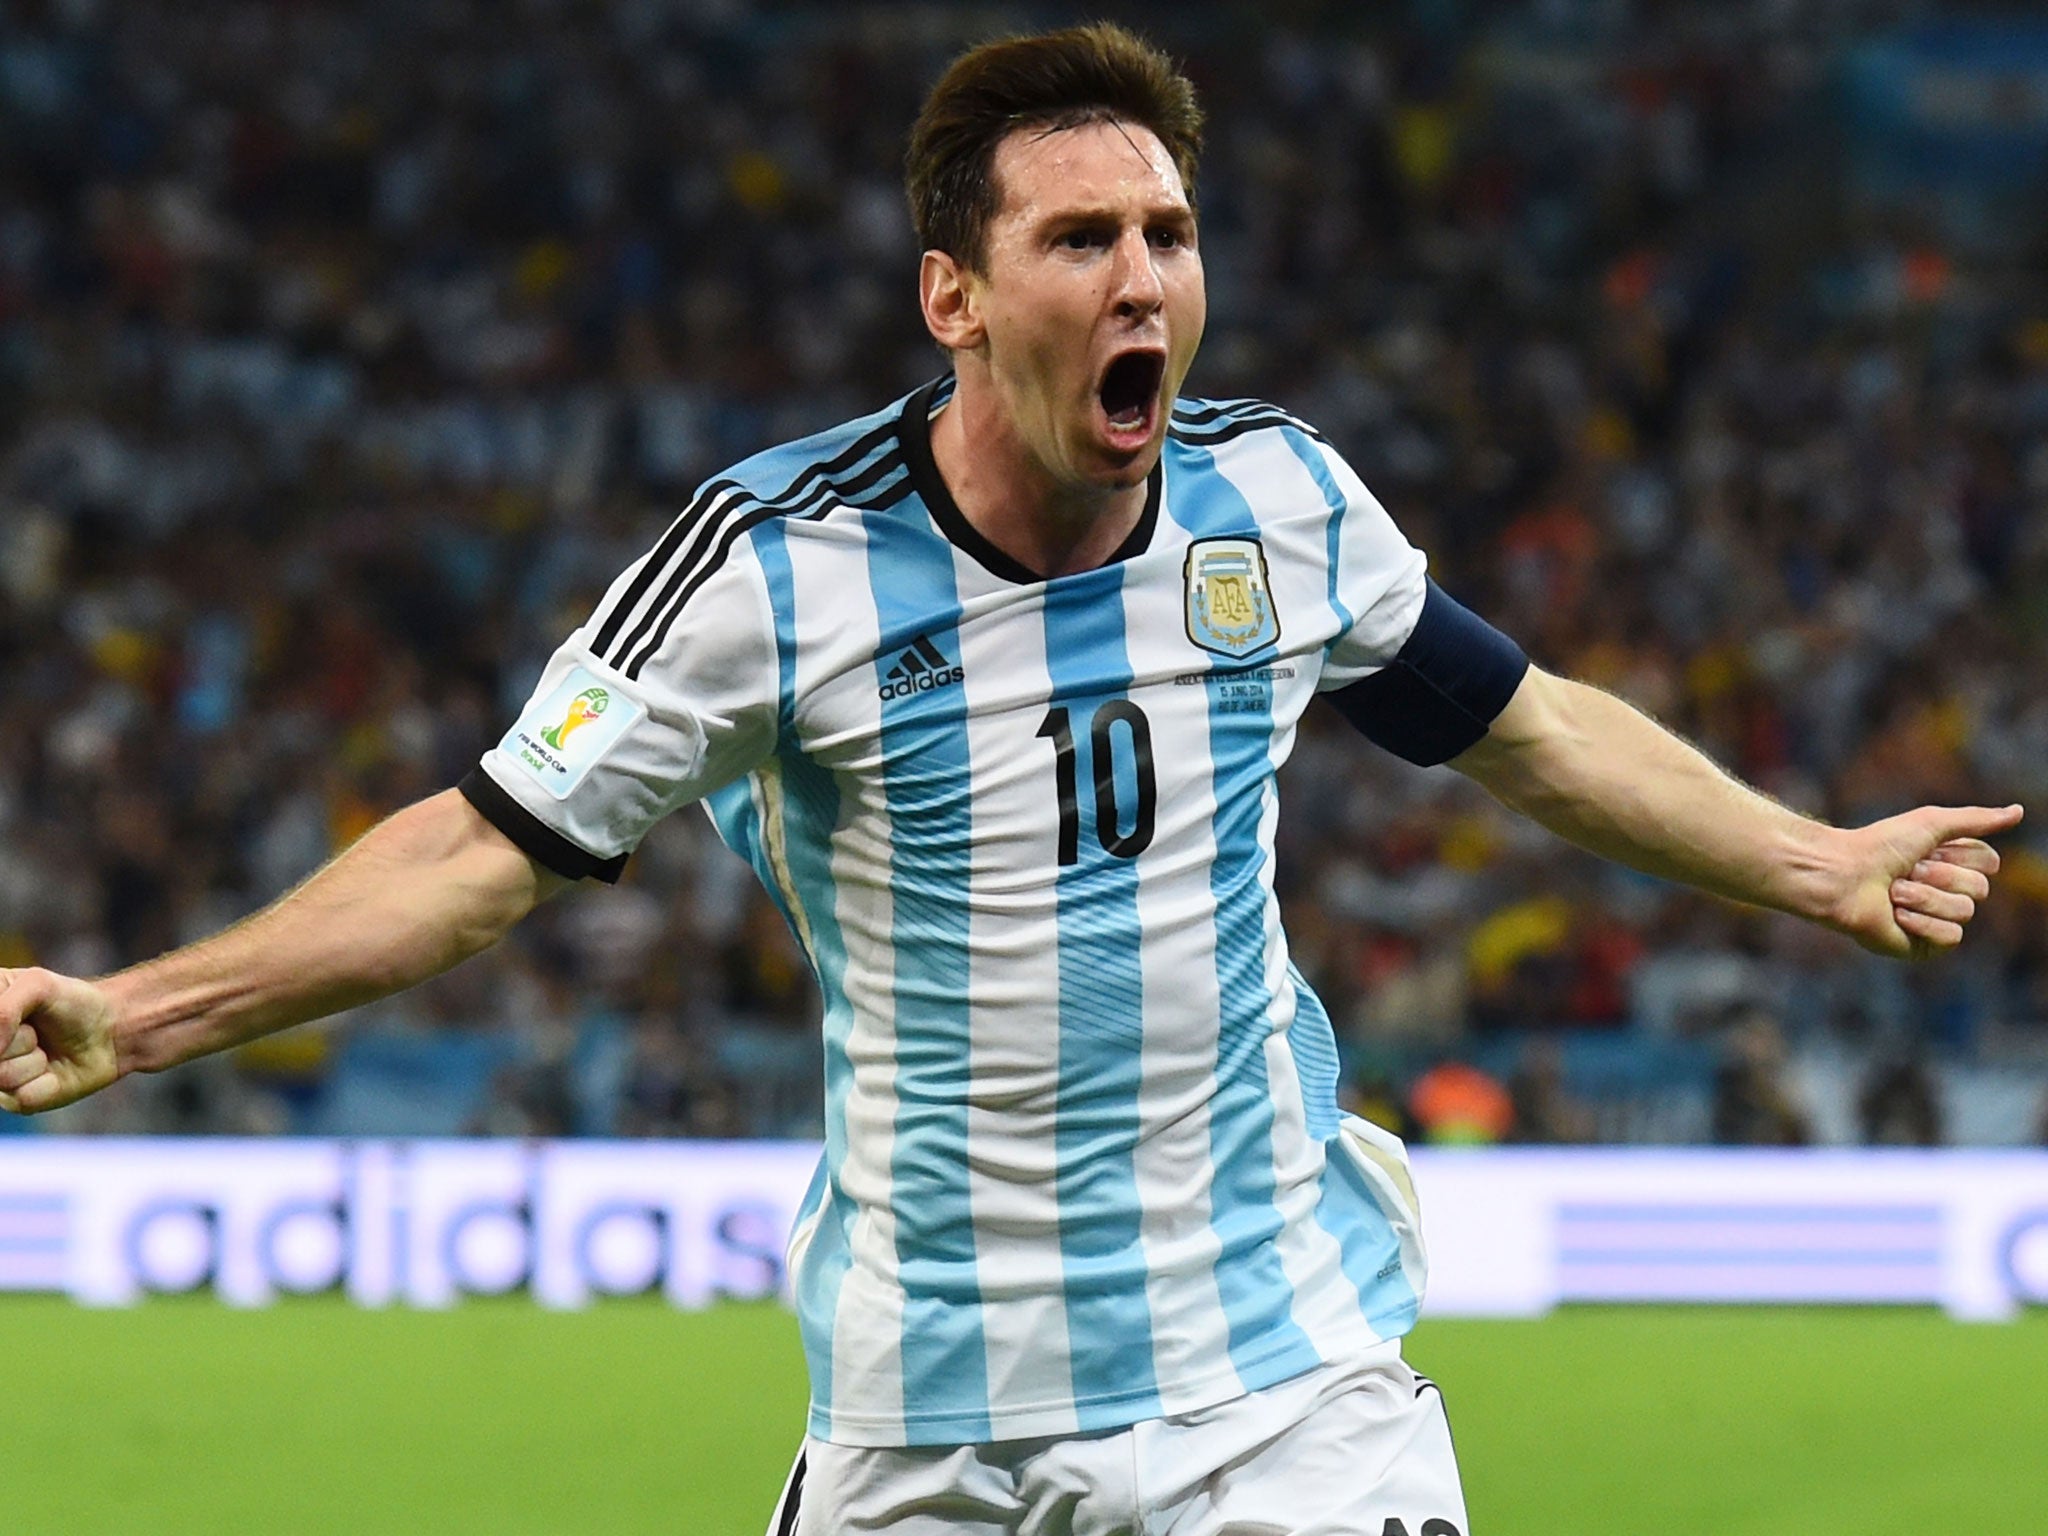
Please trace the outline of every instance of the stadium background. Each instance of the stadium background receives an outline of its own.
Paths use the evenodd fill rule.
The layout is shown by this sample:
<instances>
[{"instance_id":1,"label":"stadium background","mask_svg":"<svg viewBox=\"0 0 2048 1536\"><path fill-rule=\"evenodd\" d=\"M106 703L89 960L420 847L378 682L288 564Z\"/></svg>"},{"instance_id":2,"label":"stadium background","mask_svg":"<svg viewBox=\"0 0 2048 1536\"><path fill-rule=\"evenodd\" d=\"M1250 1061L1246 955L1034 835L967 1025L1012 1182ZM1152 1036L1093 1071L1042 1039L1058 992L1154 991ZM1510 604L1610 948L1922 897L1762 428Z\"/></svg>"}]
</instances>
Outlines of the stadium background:
<instances>
[{"instance_id":1,"label":"stadium background","mask_svg":"<svg viewBox=\"0 0 2048 1536\"><path fill-rule=\"evenodd\" d=\"M1615 688L1791 804L1853 822L1926 801L2034 804L1962 954L1914 969L1570 855L1446 774L1418 774L1317 720L1284 776L1283 893L1297 957L1337 1019L1355 1103L1424 1141L2034 1146L2048 1140L2048 567L2048 28L2019 7L1773 0L1707 6L1602 0L1102 7L1185 57L1212 118L1201 188L1212 322L1190 392L1278 399L1340 445L1451 587L1555 667ZM918 97L953 50L993 32L1081 17L1065 5L759 5L726 0L292 2L5 0L0 15L0 962L98 973L211 931L279 893L391 808L455 781L511 717L548 651L702 477L754 448L872 408L939 370L917 321L897 165ZM580 891L536 915L506 946L413 995L4 1130L49 1134L807 1138L819 1113L813 993L788 934L698 816L659 828L616 889ZM1808 1418L1743 1452L1706 1450L1704 1408L1627 1498L1553 1448L1468 1447L1483 1530L1563 1531L1524 1497L1539 1480L1560 1512L1667 1496L1653 1530L1714 1504L1668 1469L1701 1462L1789 1494L1830 1465L1835 1485L1892 1490L1855 1529L1972 1523L1965 1488L2011 1490L2024 1427L2040 1432L2040 1323L1970 1334L1934 1319L1636 1314L1424 1329L1470 1357L1472 1413L1505 1437L1517 1359L1582 1371L1633 1438L1625 1361L1703 1330L1701 1403L1749 1396L1748 1361L1843 1348L1808 1403L1773 1370L1769 1395ZM617 1449L609 1404L638 1401L650 1359L674 1362L637 1470L595 1481L666 1489L587 1528L743 1530L783 1449L762 1402L794 1421L744 1350L731 1379L693 1373L760 1325L753 1312L572 1322L503 1304L391 1344L446 1372L448 1422L560 1415ZM384 1320L305 1302L266 1322L177 1302L106 1317L24 1300L1 1310L90 1366L45 1408L94 1413L157 1391L113 1362L243 1384L262 1405ZM1831 1461L1822 1443L1904 1435L1830 1423L1871 1358L1977 1385L1943 1481ZM54 1517L40 1530L176 1529L169 1507L252 1528L320 1529L300 1441L225 1478L287 1503L137 1505L157 1484L116 1480L105 1525ZM455 1513L377 1516L353 1529L580 1529L523 1481L527 1442L478 1431L482 1464ZM568 1327L621 1329L617 1376L494 1391L494 1351L570 1349ZM1849 1528L1839 1503L1777 1508L1733 1494L1714 1531ZM199 1422L134 1410L119 1446L190 1465ZM683 1518L730 1466L740 1513ZM730 1458L691 1447L758 1423Z\"/></svg>"}]
</instances>

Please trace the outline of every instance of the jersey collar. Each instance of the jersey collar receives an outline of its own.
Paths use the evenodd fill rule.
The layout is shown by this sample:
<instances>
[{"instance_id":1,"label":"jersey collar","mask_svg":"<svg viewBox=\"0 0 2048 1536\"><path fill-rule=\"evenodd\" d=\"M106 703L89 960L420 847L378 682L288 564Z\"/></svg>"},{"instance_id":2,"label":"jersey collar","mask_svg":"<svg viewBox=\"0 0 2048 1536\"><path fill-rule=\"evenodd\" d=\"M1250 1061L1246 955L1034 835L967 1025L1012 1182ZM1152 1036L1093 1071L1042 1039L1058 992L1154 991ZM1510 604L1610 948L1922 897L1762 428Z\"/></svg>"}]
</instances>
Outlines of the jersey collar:
<instances>
[{"instance_id":1,"label":"jersey collar","mask_svg":"<svg viewBox=\"0 0 2048 1536\"><path fill-rule=\"evenodd\" d=\"M899 437L911 484L942 533L954 545L995 576L1012 583L1035 584L1049 580L994 545L965 518L938 471L930 446L930 418L951 396L954 380L947 374L921 387L907 399L899 419ZM1162 494L1163 457L1148 476L1146 501L1141 516L1119 548L1103 563L1106 567L1137 557L1149 547L1157 523Z\"/></svg>"}]
</instances>

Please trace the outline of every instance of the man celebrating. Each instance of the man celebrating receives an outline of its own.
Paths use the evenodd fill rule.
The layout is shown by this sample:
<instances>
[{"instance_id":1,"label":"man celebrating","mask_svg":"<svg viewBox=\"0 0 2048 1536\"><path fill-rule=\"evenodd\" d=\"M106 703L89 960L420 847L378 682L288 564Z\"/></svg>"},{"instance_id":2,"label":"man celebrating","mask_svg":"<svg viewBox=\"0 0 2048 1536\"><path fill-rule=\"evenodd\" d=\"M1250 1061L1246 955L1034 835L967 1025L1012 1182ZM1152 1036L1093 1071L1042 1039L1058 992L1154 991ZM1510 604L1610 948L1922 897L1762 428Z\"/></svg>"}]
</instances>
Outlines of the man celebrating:
<instances>
[{"instance_id":1,"label":"man celebrating","mask_svg":"<svg viewBox=\"0 0 2048 1536\"><path fill-rule=\"evenodd\" d=\"M1330 1021L1287 957L1273 890L1274 775L1318 692L1377 743L1419 763L1445 762L1581 846L1731 898L1802 915L1900 957L1956 945L1999 862L1982 837L2014 825L2020 809L1924 809L1853 831L1808 821L1751 792L1619 700L1531 668L1515 645L1449 599L1355 474L1313 429L1271 405L1179 400L1206 316L1192 184L1201 123L1188 81L1131 34L1106 25L984 46L959 59L926 102L908 156L924 318L953 373L865 419L759 455L711 482L554 656L524 714L461 786L396 814L277 906L213 939L95 983L21 969L0 998L0 1105L31 1112L412 984L491 944L537 902L578 877L610 879L656 820L699 799L764 881L814 963L825 1002L826 1147L790 1246L812 1389L810 1425L775 1532L1465 1535L1466 1517L1440 1395L1400 1359L1425 1269L1400 1145L1338 1115Z\"/></svg>"}]
</instances>

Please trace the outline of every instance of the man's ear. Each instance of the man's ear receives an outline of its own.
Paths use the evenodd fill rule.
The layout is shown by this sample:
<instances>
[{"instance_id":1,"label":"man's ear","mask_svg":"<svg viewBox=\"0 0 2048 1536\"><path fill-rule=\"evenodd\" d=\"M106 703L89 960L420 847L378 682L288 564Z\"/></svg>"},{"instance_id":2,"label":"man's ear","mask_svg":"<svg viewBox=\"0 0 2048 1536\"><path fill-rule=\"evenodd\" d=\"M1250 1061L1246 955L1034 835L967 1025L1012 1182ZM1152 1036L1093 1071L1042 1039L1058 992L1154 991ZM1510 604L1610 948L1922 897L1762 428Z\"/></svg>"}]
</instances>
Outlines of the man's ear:
<instances>
[{"instance_id":1,"label":"man's ear","mask_svg":"<svg viewBox=\"0 0 2048 1536\"><path fill-rule=\"evenodd\" d=\"M952 351L974 350L982 343L986 331L979 310L979 277L949 254L938 250L924 251L920 267L920 302L927 329L940 346Z\"/></svg>"}]
</instances>

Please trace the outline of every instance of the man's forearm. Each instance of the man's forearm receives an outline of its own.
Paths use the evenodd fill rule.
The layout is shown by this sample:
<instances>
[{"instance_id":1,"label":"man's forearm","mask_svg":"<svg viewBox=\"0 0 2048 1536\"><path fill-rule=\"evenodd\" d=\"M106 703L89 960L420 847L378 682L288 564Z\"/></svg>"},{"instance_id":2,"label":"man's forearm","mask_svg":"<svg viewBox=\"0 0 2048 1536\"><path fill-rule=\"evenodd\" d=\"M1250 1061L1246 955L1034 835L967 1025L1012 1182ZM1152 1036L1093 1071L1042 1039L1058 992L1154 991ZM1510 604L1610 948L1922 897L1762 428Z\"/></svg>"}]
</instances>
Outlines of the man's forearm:
<instances>
[{"instance_id":1,"label":"man's forearm","mask_svg":"<svg viewBox=\"0 0 2048 1536\"><path fill-rule=\"evenodd\" d=\"M114 1037L121 1071L155 1071L311 1019L352 1008L415 984L488 947L563 881L538 869L452 789L409 807L376 827L295 891L253 917L209 939L107 978L101 984L115 1008Z\"/></svg>"},{"instance_id":2,"label":"man's forearm","mask_svg":"<svg viewBox=\"0 0 2048 1536\"><path fill-rule=\"evenodd\" d=\"M1616 697L1534 669L1486 738L1452 762L1503 802L1579 846L1651 874L1687 883L1725 897L1835 923L1848 881L1837 830L1793 812L1735 780L1695 748Z\"/></svg>"}]
</instances>

